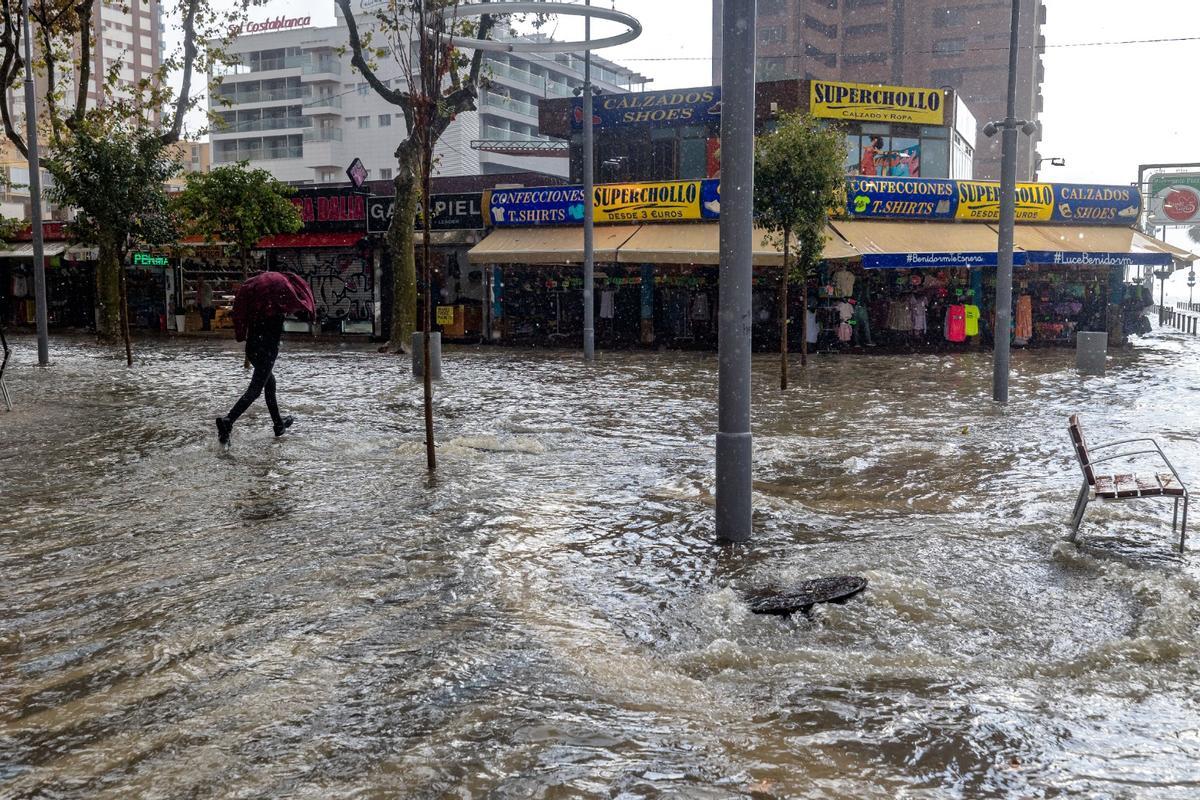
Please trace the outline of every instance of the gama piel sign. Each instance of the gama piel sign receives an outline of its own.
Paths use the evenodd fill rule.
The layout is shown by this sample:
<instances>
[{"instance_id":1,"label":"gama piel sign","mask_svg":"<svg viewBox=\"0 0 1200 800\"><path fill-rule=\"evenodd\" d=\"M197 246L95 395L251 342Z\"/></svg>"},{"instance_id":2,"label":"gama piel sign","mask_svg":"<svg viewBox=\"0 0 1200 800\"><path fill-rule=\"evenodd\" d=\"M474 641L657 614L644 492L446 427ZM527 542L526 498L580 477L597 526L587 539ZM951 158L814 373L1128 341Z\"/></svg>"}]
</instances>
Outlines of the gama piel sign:
<instances>
[{"instance_id":1,"label":"gama piel sign","mask_svg":"<svg viewBox=\"0 0 1200 800\"><path fill-rule=\"evenodd\" d=\"M485 209L489 192L469 192L465 193L446 193L433 195L433 213L430 226L431 230L462 230L481 229L485 227ZM370 196L367 200L367 232L382 233L389 229L394 211L394 196ZM421 227L420 208L417 209L416 227Z\"/></svg>"},{"instance_id":2,"label":"gama piel sign","mask_svg":"<svg viewBox=\"0 0 1200 800\"><path fill-rule=\"evenodd\" d=\"M1149 223L1156 225L1188 225L1200 223L1200 173L1158 173L1149 178Z\"/></svg>"},{"instance_id":3,"label":"gama piel sign","mask_svg":"<svg viewBox=\"0 0 1200 800\"><path fill-rule=\"evenodd\" d=\"M593 218L596 223L693 221L720 218L719 180L702 180L596 185L593 195ZM488 211L489 223L497 227L514 227L548 225L577 225L583 223L585 195L582 186L563 186L496 190L492 192Z\"/></svg>"},{"instance_id":4,"label":"gama piel sign","mask_svg":"<svg viewBox=\"0 0 1200 800\"><path fill-rule=\"evenodd\" d=\"M849 120L868 120L935 125L944 125L945 95L941 89L853 83L812 79L810 83L809 112L814 117Z\"/></svg>"},{"instance_id":5,"label":"gama piel sign","mask_svg":"<svg viewBox=\"0 0 1200 800\"><path fill-rule=\"evenodd\" d=\"M846 214L851 217L890 219L992 221L999 221L999 182L911 178L849 177L847 181ZM1057 222L1067 224L1130 225L1136 222L1141 208L1140 196L1134 186L1079 184L1017 183L1016 220L1024 222Z\"/></svg>"}]
</instances>

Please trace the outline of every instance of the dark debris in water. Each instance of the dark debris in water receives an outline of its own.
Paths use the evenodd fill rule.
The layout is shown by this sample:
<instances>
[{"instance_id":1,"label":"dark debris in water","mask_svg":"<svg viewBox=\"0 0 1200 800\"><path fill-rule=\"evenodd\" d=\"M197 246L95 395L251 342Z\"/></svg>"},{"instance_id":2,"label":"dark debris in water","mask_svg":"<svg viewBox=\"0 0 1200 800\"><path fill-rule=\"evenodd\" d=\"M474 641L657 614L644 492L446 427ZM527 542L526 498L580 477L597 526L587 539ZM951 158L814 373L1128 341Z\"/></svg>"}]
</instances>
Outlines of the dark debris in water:
<instances>
[{"instance_id":1,"label":"dark debris in water","mask_svg":"<svg viewBox=\"0 0 1200 800\"><path fill-rule=\"evenodd\" d=\"M751 611L756 614L789 615L798 611L808 612L814 604L826 602L843 602L867 588L868 581L860 576L834 576L808 580L787 587L763 589L746 594L746 598Z\"/></svg>"}]
</instances>

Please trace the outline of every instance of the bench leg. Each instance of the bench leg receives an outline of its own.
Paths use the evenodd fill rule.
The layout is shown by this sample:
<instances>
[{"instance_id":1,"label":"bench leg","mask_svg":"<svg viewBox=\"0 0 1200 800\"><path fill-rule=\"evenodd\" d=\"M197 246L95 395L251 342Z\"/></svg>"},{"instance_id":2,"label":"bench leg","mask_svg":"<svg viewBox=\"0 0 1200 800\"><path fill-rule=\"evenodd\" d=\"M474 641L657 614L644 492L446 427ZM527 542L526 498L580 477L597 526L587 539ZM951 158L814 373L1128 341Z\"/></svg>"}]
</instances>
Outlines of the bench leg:
<instances>
[{"instance_id":1,"label":"bench leg","mask_svg":"<svg viewBox=\"0 0 1200 800\"><path fill-rule=\"evenodd\" d=\"M1179 510L1179 500L1177 497L1174 502L1174 507L1172 527L1172 533L1174 534L1177 530L1178 526Z\"/></svg>"},{"instance_id":2,"label":"bench leg","mask_svg":"<svg viewBox=\"0 0 1200 800\"><path fill-rule=\"evenodd\" d=\"M1179 549L1182 554L1185 548L1187 519L1189 498L1186 495L1183 499L1183 510L1182 523L1180 531Z\"/></svg>"},{"instance_id":3,"label":"bench leg","mask_svg":"<svg viewBox=\"0 0 1200 800\"><path fill-rule=\"evenodd\" d=\"M1086 481L1084 481L1077 499L1075 509L1071 518L1072 531L1068 541L1075 542L1078 531L1088 503L1090 499L1090 487Z\"/></svg>"}]
</instances>

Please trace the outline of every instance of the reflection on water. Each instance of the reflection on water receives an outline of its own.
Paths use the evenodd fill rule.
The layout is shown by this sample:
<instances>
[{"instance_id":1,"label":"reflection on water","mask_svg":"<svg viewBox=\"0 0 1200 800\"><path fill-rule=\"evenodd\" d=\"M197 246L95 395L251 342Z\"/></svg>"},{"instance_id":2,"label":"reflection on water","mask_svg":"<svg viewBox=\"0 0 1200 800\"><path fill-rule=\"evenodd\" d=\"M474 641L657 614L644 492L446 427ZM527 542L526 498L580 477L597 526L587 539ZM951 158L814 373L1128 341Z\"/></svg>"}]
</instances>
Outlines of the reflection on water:
<instances>
[{"instance_id":1,"label":"reflection on water","mask_svg":"<svg viewBox=\"0 0 1200 800\"><path fill-rule=\"evenodd\" d=\"M1186 478L1200 475L1194 410L1200 391L1197 341L1167 331L1113 357L1107 377L1078 378L1071 352L1016 352L1010 407L992 405L988 354L817 357L785 395L774 389L776 362L755 361L756 531L752 546L730 551L711 542L716 359L709 353L606 353L589 369L572 353L450 349L438 393L439 474L425 477L420 396L404 361L356 348L286 343L279 370L281 406L298 417L292 433L276 441L261 405L239 422L229 453L217 449L211 419L232 404L247 378L232 342L144 343L135 370L82 341L55 342L53 370L36 371L31 340L20 340L11 383L17 410L0 418L0 797L742 797L1036 796L1194 797L1200 784L1200 710L1195 699L1200 589L1194 556L1172 555L1168 506L1151 501L1090 507L1081 549L1060 543L1079 477L1065 438L1065 416L1080 411L1094 440L1144 433L1160 436ZM871 588L850 602L790 618L751 616L738 597L752 587L834 573L866 574Z\"/></svg>"}]
</instances>

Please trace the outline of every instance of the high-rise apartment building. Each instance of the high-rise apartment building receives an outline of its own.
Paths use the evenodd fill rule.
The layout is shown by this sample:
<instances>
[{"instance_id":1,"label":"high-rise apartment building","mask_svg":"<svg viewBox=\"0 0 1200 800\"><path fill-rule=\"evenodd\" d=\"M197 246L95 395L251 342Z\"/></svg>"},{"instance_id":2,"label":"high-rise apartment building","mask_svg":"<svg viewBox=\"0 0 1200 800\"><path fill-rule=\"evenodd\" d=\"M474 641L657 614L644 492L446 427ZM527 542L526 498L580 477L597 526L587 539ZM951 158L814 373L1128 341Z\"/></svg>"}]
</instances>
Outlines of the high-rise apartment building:
<instances>
[{"instance_id":1,"label":"high-rise apartment building","mask_svg":"<svg viewBox=\"0 0 1200 800\"><path fill-rule=\"evenodd\" d=\"M105 82L110 69L117 69L117 81L113 93L121 96L142 80L152 77L161 65L163 53L162 26L162 4L141 0L129 0L125 3L98 2L92 9L91 50L88 107L95 107L106 98ZM28 182L28 172L14 148L0 159L0 168L13 183L23 184ZM9 107L13 113L15 125L23 136L25 128L24 89L22 82L7 90ZM26 217L29 213L29 198L27 189L19 187L5 190L4 206L10 212L18 210ZM73 69L59 72L59 88L72 105L76 94ZM39 106L44 103L46 86L43 74L36 74L35 79L35 94Z\"/></svg>"},{"instance_id":2,"label":"high-rise apartment building","mask_svg":"<svg viewBox=\"0 0 1200 800\"><path fill-rule=\"evenodd\" d=\"M394 150L406 131L401 109L384 101L351 65L347 26L339 13L334 27L310 27L308 17L281 18L251 25L226 49L239 63L222 71L221 84L210 100L210 109L224 121L212 129L212 161L216 165L244 160L286 182L346 182L345 170L355 157L362 159L371 179L392 179L396 165ZM538 99L570 96L583 82L583 56L507 53L487 53L483 70L488 85L480 89L476 111L460 114L440 137L435 150L435 171L440 177L534 171L565 177L569 169L565 150L554 157L522 155L518 147L474 149L471 142L516 143L551 141L538 133ZM592 79L602 92L622 92L647 79L608 60L593 55ZM405 77L394 60L383 58L376 74L394 88L405 86ZM375 19L366 12L358 19L360 30L372 27ZM519 36L502 29L495 38Z\"/></svg>"},{"instance_id":3,"label":"high-rise apartment building","mask_svg":"<svg viewBox=\"0 0 1200 800\"><path fill-rule=\"evenodd\" d=\"M758 0L757 67L759 80L799 77L897 85L953 88L973 111L980 125L1005 118L1011 7L1011 0ZM1044 75L1041 54L1044 47L1045 1L1023 0L1020 26L1017 85L1017 118L1036 120L1042 107L1041 87ZM979 132L976 139L975 177L998 180L1000 169L1000 135L989 139ZM1017 179L1032 180L1036 171L1038 134L1028 137L1019 134ZM714 71L719 70L720 52L714 49Z\"/></svg>"}]
</instances>

